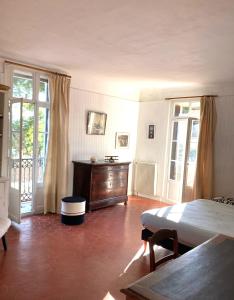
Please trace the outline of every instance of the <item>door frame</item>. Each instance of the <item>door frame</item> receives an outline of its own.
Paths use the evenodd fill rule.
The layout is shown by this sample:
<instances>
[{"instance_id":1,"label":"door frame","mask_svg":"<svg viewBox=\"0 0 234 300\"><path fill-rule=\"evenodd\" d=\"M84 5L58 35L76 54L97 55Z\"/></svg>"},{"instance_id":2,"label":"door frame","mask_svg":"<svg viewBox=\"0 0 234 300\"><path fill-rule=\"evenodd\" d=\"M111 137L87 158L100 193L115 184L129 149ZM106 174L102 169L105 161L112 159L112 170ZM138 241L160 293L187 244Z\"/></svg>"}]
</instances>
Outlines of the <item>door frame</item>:
<instances>
[{"instance_id":1,"label":"door frame","mask_svg":"<svg viewBox=\"0 0 234 300\"><path fill-rule=\"evenodd\" d=\"M164 172L165 176L164 184L163 189L164 193L164 197L163 197L166 202L177 203L181 203L182 201L183 190L184 178L184 168L183 169L182 171L181 188L180 194L177 200L177 201L168 197L169 186L170 176L170 166L172 145L173 125L173 121L180 120L187 120L190 118L194 119L198 119L189 115L185 116L177 116L179 117L174 116L174 112L175 104L184 103L189 103L189 111L191 111L192 103L196 103L201 102L192 98L187 98L189 99L181 99L171 100L169 114L168 124L168 128L167 147L166 145L167 150L165 164L164 166L165 170ZM186 137L186 148L187 146L187 136ZM188 127L187 129L187 134L188 136ZM184 156L184 161L185 161L185 154ZM188 121L187 122L187 127L188 125ZM185 148L185 152L186 154L186 150ZM185 162L184 165L185 168Z\"/></svg>"},{"instance_id":2,"label":"door frame","mask_svg":"<svg viewBox=\"0 0 234 300\"><path fill-rule=\"evenodd\" d=\"M5 80L9 86L13 87L13 73L16 71L30 73L32 74L33 82L33 92L32 99L17 98L13 98L12 93L8 93L8 101L10 113L8 121L8 161L8 171L7 171L10 182L9 186L11 190L11 153L10 153L12 145L11 138L11 125L12 119L11 108L11 104L19 102L21 103L21 142L21 150L22 148L22 111L23 103L27 103L34 104L34 117L35 115L33 138L33 164L32 187L32 212L23 214L23 216L32 214L36 212L38 207L36 202L35 195L38 189L39 190L39 194L43 194L43 182L37 182L38 172L38 146L39 148L38 139L39 118L38 117L39 109L42 108L48 109L49 113L48 116L48 120L47 141L48 141L50 121L49 119L50 109L50 100L48 97L48 101L40 101L39 94L40 78L48 78L48 74L44 72L36 71L32 69L28 68L20 67L12 65L5 65ZM9 196L9 214L10 218L20 224L21 217L21 196L18 200L17 211L12 211L12 200ZM22 165L22 154L20 150L20 161ZM47 156L45 152L45 161ZM22 173L21 167L19 172ZM21 180L19 184L21 186Z\"/></svg>"}]
</instances>

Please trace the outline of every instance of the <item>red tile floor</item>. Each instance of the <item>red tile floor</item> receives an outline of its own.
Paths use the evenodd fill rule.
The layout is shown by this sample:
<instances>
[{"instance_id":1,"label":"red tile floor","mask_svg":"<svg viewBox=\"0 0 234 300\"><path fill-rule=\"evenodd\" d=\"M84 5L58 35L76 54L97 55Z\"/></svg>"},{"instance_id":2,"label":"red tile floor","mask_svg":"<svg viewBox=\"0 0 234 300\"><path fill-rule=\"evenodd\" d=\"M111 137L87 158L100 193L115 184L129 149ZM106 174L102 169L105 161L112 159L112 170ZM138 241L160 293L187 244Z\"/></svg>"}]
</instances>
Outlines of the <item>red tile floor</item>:
<instances>
[{"instance_id":1,"label":"red tile floor","mask_svg":"<svg viewBox=\"0 0 234 300\"><path fill-rule=\"evenodd\" d=\"M118 205L95 211L86 215L85 223L78 226L68 226L61 224L59 215L45 215L27 217L23 219L21 225L15 225L11 227L7 235L8 243L8 250L5 254L0 243L0 300L9 300L28 299L33 300L41 299L60 300L102 300L125 299L119 290L149 272L149 257L141 255L140 249L142 245L140 237L141 232L140 213L147 209L165 206L165 204L152 200L135 197L129 197L128 206Z\"/></svg>"}]
</instances>

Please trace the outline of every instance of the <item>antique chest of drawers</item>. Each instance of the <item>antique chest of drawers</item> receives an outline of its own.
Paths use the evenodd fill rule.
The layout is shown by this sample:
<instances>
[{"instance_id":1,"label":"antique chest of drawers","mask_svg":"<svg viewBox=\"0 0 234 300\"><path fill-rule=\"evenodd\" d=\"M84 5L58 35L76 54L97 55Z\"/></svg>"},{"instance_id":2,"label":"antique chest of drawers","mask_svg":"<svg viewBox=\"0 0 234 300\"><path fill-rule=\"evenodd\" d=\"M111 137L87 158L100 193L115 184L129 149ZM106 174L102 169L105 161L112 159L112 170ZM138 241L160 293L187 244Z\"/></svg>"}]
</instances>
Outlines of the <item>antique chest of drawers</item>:
<instances>
[{"instance_id":1,"label":"antique chest of drawers","mask_svg":"<svg viewBox=\"0 0 234 300\"><path fill-rule=\"evenodd\" d=\"M129 166L130 162L116 162L112 163L106 162L98 162L92 163L88 161L73 161L74 166L73 189L73 196L83 196L86 200L86 211L88 211L115 204L118 203L123 202L127 203L128 174Z\"/></svg>"}]
</instances>

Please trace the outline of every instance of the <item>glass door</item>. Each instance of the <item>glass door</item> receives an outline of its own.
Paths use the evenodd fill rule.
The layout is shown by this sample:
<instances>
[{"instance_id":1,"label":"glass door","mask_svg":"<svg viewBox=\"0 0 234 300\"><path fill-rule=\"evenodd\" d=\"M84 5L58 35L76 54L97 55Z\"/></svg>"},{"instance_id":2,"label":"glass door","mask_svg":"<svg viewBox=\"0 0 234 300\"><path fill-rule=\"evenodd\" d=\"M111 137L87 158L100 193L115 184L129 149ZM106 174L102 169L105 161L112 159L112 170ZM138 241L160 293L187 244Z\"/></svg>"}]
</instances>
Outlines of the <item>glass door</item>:
<instances>
[{"instance_id":1,"label":"glass door","mask_svg":"<svg viewBox=\"0 0 234 300\"><path fill-rule=\"evenodd\" d=\"M18 71L12 73L12 82L13 88L12 96L10 100L10 145L9 149L10 163L10 194L9 213L12 219L19 223L21 215L30 214L38 210L38 206L43 211L43 182L46 158L49 122L49 104L48 79L40 74L34 73L27 73Z\"/></svg>"},{"instance_id":2,"label":"glass door","mask_svg":"<svg viewBox=\"0 0 234 300\"><path fill-rule=\"evenodd\" d=\"M178 119L172 122L172 132L171 149L170 154L169 175L167 195L168 200L175 202L179 202L181 198L182 189L182 185L184 172L184 165L186 145L186 139L187 133L188 123L187 119Z\"/></svg>"},{"instance_id":3,"label":"glass door","mask_svg":"<svg viewBox=\"0 0 234 300\"><path fill-rule=\"evenodd\" d=\"M183 183L183 187L182 202L189 201L193 200L193 193L194 181L196 172L197 150L198 146L199 130L200 123L198 119L194 119L190 118L188 122L187 144L186 148L185 159L184 170Z\"/></svg>"},{"instance_id":4,"label":"glass door","mask_svg":"<svg viewBox=\"0 0 234 300\"><path fill-rule=\"evenodd\" d=\"M10 184L9 215L12 220L20 224L21 214L21 165L22 159L21 155L22 139L22 98L14 102L11 102L10 111L10 148L9 152L10 160L9 158L10 172Z\"/></svg>"},{"instance_id":5,"label":"glass door","mask_svg":"<svg viewBox=\"0 0 234 300\"><path fill-rule=\"evenodd\" d=\"M167 200L178 203L178 202L189 201L193 199L193 189L196 166L199 131L200 101L192 101L184 102L180 101L180 102L173 103L173 107L171 123L170 151L168 177L166 189L166 196Z\"/></svg>"}]
</instances>

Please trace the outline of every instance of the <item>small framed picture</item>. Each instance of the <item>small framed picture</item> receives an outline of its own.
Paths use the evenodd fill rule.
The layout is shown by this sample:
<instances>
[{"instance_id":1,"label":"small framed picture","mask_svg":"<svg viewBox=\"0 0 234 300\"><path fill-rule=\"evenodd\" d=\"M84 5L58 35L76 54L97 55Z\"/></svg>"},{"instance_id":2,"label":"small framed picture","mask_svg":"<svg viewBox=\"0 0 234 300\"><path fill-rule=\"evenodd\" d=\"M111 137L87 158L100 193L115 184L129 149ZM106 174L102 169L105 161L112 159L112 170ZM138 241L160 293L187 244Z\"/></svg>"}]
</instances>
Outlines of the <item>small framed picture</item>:
<instances>
[{"instance_id":1,"label":"small framed picture","mask_svg":"<svg viewBox=\"0 0 234 300\"><path fill-rule=\"evenodd\" d=\"M129 146L129 133L121 132L117 132L116 134L115 147L118 148L128 148Z\"/></svg>"},{"instance_id":2,"label":"small framed picture","mask_svg":"<svg viewBox=\"0 0 234 300\"><path fill-rule=\"evenodd\" d=\"M155 125L151 124L150 126L149 124L148 131L148 138L150 139L154 139L155 135Z\"/></svg>"},{"instance_id":3,"label":"small framed picture","mask_svg":"<svg viewBox=\"0 0 234 300\"><path fill-rule=\"evenodd\" d=\"M98 112L89 111L87 117L87 128L86 130L87 134L92 135L103 135L105 134L106 124L107 114Z\"/></svg>"}]
</instances>

